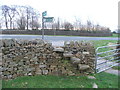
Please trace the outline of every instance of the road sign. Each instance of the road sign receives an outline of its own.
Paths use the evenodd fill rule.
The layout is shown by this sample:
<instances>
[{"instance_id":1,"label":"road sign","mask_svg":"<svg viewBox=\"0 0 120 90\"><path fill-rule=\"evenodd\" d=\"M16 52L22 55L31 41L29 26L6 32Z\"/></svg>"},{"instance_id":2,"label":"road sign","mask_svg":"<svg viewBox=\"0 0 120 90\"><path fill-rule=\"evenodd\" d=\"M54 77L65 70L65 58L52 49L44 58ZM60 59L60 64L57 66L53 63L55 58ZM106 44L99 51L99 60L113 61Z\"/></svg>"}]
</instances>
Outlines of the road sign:
<instances>
[{"instance_id":1,"label":"road sign","mask_svg":"<svg viewBox=\"0 0 120 90\"><path fill-rule=\"evenodd\" d=\"M47 22L53 22L53 18L55 17L43 17L47 15L47 11L44 11L42 14L42 39L44 39L44 23Z\"/></svg>"},{"instance_id":2,"label":"road sign","mask_svg":"<svg viewBox=\"0 0 120 90\"><path fill-rule=\"evenodd\" d=\"M44 11L42 14L42 16L46 16L47 15L47 11Z\"/></svg>"},{"instance_id":3,"label":"road sign","mask_svg":"<svg viewBox=\"0 0 120 90\"><path fill-rule=\"evenodd\" d=\"M55 17L44 17L44 22L53 22L53 18Z\"/></svg>"}]
</instances>

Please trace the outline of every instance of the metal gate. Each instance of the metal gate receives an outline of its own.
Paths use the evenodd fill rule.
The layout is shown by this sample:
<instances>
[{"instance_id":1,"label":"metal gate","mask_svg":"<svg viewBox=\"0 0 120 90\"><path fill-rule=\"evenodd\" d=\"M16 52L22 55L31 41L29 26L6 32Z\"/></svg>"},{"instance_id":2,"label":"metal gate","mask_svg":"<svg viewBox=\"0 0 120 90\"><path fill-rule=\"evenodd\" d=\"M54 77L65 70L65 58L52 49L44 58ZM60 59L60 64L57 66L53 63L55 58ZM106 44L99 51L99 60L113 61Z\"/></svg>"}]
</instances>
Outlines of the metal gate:
<instances>
[{"instance_id":1,"label":"metal gate","mask_svg":"<svg viewBox=\"0 0 120 90\"><path fill-rule=\"evenodd\" d=\"M115 44L117 45L112 45L99 47L96 49L96 53L95 68L95 72L98 73L99 73L108 69L109 69L114 66L118 65L119 60L120 62L120 57L119 58L118 53L120 55L120 51L119 53L120 49L120 48L118 48L116 49L117 46L120 46L120 44Z\"/></svg>"}]
</instances>

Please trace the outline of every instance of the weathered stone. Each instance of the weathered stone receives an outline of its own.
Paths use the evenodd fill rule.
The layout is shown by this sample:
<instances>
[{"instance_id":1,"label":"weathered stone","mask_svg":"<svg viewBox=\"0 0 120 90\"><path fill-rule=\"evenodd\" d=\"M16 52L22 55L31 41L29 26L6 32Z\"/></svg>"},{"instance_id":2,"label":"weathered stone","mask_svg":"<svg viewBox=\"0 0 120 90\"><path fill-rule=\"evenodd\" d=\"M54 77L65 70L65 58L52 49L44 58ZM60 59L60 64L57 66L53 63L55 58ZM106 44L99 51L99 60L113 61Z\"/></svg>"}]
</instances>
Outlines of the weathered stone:
<instances>
[{"instance_id":1,"label":"weathered stone","mask_svg":"<svg viewBox=\"0 0 120 90\"><path fill-rule=\"evenodd\" d=\"M97 79L93 76L87 76L89 80L90 79Z\"/></svg>"},{"instance_id":2,"label":"weathered stone","mask_svg":"<svg viewBox=\"0 0 120 90\"><path fill-rule=\"evenodd\" d=\"M85 70L90 68L90 66L88 65L82 64L78 64L79 71L80 70Z\"/></svg>"},{"instance_id":3,"label":"weathered stone","mask_svg":"<svg viewBox=\"0 0 120 90\"><path fill-rule=\"evenodd\" d=\"M45 68L47 66L45 65L39 65L39 68Z\"/></svg>"},{"instance_id":4,"label":"weathered stone","mask_svg":"<svg viewBox=\"0 0 120 90\"><path fill-rule=\"evenodd\" d=\"M47 75L48 74L48 70L42 70L43 74Z\"/></svg>"},{"instance_id":5,"label":"weathered stone","mask_svg":"<svg viewBox=\"0 0 120 90\"><path fill-rule=\"evenodd\" d=\"M57 52L64 52L64 49L62 48L54 48L54 50L52 51Z\"/></svg>"},{"instance_id":6,"label":"weathered stone","mask_svg":"<svg viewBox=\"0 0 120 90\"><path fill-rule=\"evenodd\" d=\"M71 57L72 64L73 63L78 63L76 64L80 63L81 60L80 59L75 57Z\"/></svg>"},{"instance_id":7,"label":"weathered stone","mask_svg":"<svg viewBox=\"0 0 120 90\"><path fill-rule=\"evenodd\" d=\"M35 62L36 65L40 63L36 62Z\"/></svg>"},{"instance_id":8,"label":"weathered stone","mask_svg":"<svg viewBox=\"0 0 120 90\"><path fill-rule=\"evenodd\" d=\"M42 71L40 70L38 71L36 71L35 74L37 75L41 75L42 73Z\"/></svg>"},{"instance_id":9,"label":"weathered stone","mask_svg":"<svg viewBox=\"0 0 120 90\"><path fill-rule=\"evenodd\" d=\"M83 54L91 54L88 52L83 52Z\"/></svg>"},{"instance_id":10,"label":"weathered stone","mask_svg":"<svg viewBox=\"0 0 120 90\"><path fill-rule=\"evenodd\" d=\"M23 65L23 62L20 62L17 64L22 65Z\"/></svg>"},{"instance_id":11,"label":"weathered stone","mask_svg":"<svg viewBox=\"0 0 120 90\"><path fill-rule=\"evenodd\" d=\"M31 73L27 74L30 76L33 74Z\"/></svg>"},{"instance_id":12,"label":"weathered stone","mask_svg":"<svg viewBox=\"0 0 120 90\"><path fill-rule=\"evenodd\" d=\"M3 46L7 47L11 47L11 46L15 45L15 43L13 39L7 39L3 41L3 43L4 41Z\"/></svg>"},{"instance_id":13,"label":"weathered stone","mask_svg":"<svg viewBox=\"0 0 120 90\"><path fill-rule=\"evenodd\" d=\"M63 56L66 57L73 57L73 54L69 53L63 53Z\"/></svg>"},{"instance_id":14,"label":"weathered stone","mask_svg":"<svg viewBox=\"0 0 120 90\"><path fill-rule=\"evenodd\" d=\"M80 58L81 54L82 56L81 52L77 52L75 55L75 56Z\"/></svg>"},{"instance_id":15,"label":"weathered stone","mask_svg":"<svg viewBox=\"0 0 120 90\"><path fill-rule=\"evenodd\" d=\"M98 88L97 84L95 83L93 83L93 88Z\"/></svg>"}]
</instances>

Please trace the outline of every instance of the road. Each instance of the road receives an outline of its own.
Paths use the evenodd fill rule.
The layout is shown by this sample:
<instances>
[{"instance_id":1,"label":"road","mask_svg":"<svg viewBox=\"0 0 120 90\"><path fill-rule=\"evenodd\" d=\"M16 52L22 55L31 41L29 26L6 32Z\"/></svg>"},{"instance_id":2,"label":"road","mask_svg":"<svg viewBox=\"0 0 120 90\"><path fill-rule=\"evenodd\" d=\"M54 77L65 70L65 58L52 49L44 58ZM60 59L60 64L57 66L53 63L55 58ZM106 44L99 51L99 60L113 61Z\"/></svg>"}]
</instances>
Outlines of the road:
<instances>
[{"instance_id":1,"label":"road","mask_svg":"<svg viewBox=\"0 0 120 90\"><path fill-rule=\"evenodd\" d=\"M118 40L118 38L103 37L85 37L71 36L46 36L45 34L44 39L44 40L52 42L53 45L62 46L64 42L65 41L69 41L74 40L72 41L86 40ZM43 37L40 35L0 35L0 38L7 39L9 38L16 39L14 38L19 39L40 39Z\"/></svg>"}]
</instances>

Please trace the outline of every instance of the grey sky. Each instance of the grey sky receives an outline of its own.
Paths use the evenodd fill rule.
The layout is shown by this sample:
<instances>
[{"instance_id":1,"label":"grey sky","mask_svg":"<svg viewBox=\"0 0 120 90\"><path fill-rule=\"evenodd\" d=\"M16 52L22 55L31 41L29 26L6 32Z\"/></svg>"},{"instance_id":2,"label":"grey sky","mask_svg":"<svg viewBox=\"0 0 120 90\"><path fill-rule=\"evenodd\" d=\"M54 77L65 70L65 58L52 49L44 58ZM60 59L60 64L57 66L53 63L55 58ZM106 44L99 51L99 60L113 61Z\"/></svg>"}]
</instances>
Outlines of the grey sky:
<instances>
[{"instance_id":1,"label":"grey sky","mask_svg":"<svg viewBox=\"0 0 120 90\"><path fill-rule=\"evenodd\" d=\"M117 29L118 21L118 1L120 0L0 0L0 5L29 5L38 10L39 12L40 10L40 15L43 11L47 10L48 14L48 16L52 16L57 18L58 17L62 18L63 20L70 21L75 21L75 17L78 18L80 18L83 24L84 22L85 24L86 20L90 20L95 24L99 23L100 25L110 27L111 30Z\"/></svg>"}]
</instances>

